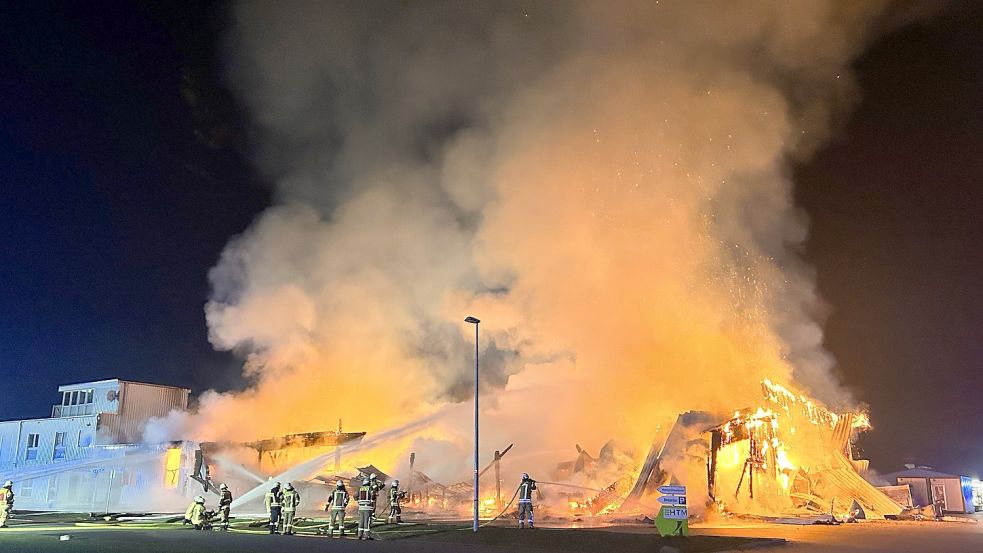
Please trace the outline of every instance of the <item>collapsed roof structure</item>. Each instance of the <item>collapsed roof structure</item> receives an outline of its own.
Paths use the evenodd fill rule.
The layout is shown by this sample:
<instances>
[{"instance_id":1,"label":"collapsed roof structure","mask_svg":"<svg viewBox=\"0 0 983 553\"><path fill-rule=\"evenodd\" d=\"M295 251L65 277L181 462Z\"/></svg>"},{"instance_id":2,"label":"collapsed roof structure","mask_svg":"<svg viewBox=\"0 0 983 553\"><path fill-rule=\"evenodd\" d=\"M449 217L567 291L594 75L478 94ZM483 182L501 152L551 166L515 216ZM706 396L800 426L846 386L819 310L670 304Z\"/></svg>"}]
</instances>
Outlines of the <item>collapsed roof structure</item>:
<instances>
[{"instance_id":1,"label":"collapsed roof structure","mask_svg":"<svg viewBox=\"0 0 983 553\"><path fill-rule=\"evenodd\" d=\"M869 519L899 514L903 507L862 478L870 462L854 458L854 444L859 433L870 427L864 413L834 413L805 397L767 380L761 383L763 406L736 411L732 416L697 411L680 414L664 441L653 444L623 508L632 509L663 484L687 484L690 488L690 505L698 510L703 506L712 511L763 515L828 514L847 516L859 507ZM692 499L703 495L702 505Z\"/></svg>"}]
</instances>

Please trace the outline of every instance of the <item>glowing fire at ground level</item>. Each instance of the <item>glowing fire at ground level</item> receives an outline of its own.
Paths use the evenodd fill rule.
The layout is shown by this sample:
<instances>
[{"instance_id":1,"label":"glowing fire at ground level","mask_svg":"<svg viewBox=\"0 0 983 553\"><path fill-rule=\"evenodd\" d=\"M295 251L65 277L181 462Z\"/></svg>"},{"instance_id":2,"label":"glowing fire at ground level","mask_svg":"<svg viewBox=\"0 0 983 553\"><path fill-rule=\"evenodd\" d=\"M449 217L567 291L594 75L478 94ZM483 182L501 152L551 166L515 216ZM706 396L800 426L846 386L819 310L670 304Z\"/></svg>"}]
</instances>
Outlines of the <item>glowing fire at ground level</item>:
<instances>
[{"instance_id":1,"label":"glowing fire at ground level","mask_svg":"<svg viewBox=\"0 0 983 553\"><path fill-rule=\"evenodd\" d=\"M563 519L603 519L627 516L654 516L657 506L655 489L670 482L689 486L691 514L698 518L738 514L773 516L803 516L829 514L844 518L859 514L873 519L900 513L903 508L862 478L868 462L854 459L852 448L859 433L870 427L865 413L834 413L805 397L767 380L761 383L762 404L725 415L692 412L683 414L663 440L655 443L640 470L637 462L621 466L626 472L612 482L597 484L596 460L578 446L578 461L557 463L556 482L544 483L536 501L540 514ZM338 479L350 482L360 476L359 468L374 462L399 476L404 489L408 489L407 516L417 513L422 516L465 517L471 510L472 485L467 481L443 485L415 468L396 470L394 460L408 452L393 454L385 440L351 448L340 466L332 449L284 446L275 465L253 468L278 480L301 480L307 488L308 508L320 508L331 484ZM489 518L508 513L513 483L485 476L482 480L480 516ZM209 477L217 481L237 480L226 462L211 469ZM254 481L237 486L252 488L238 505L247 505L266 484ZM412 456L426 459L427 451L418 451ZM333 460L334 472L325 470Z\"/></svg>"},{"instance_id":2,"label":"glowing fire at ground level","mask_svg":"<svg viewBox=\"0 0 983 553\"><path fill-rule=\"evenodd\" d=\"M668 432L656 439L644 460L611 440L595 458L578 445L576 460L555 462L553 471L533 475L542 483L535 498L538 516L560 521L603 524L616 519L651 517L658 511L657 488L668 483L688 486L690 515L699 519L733 515L774 516L814 516L822 514L845 518L858 515L873 519L900 513L903 507L863 479L868 462L854 458L855 438L871 426L865 413L834 413L813 401L767 379L760 384L761 403L729 413L689 412L681 414ZM405 517L454 518L470 514L473 485L469 480L443 484L424 471L448 465L446 455L419 447L409 439L432 430L453 413L444 409L395 429L374 433L316 432L248 442L174 442L157 445L113 445L91 450L86 457L67 462L27 468L11 476L26 482L45 480L64 482L92 481L94 491L85 498L49 501L36 507L55 511L101 506L108 511L179 511L194 496L203 493L214 501L218 483L228 483L236 497L233 509L240 512L262 512L262 497L273 481L291 482L301 490L303 512L320 511L337 480L357 488L362 475L377 473L384 482L396 477L407 494ZM501 475L502 459L523 467L525 452L510 445L496 452L481 474L480 517L509 516L515 509L513 493L518 482ZM100 496L98 476L107 482Z\"/></svg>"}]
</instances>

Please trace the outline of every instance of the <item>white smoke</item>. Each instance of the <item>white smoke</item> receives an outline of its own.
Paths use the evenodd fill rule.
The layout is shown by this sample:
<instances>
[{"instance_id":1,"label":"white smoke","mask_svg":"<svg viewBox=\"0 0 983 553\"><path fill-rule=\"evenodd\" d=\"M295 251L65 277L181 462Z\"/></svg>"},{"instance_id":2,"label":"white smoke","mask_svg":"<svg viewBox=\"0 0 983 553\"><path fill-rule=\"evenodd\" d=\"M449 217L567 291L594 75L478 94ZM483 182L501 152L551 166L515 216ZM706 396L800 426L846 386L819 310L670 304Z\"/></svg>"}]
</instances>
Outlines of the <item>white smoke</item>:
<instances>
[{"instance_id":1,"label":"white smoke","mask_svg":"<svg viewBox=\"0 0 983 553\"><path fill-rule=\"evenodd\" d=\"M849 401L830 371L833 361L823 347L814 277L797 255L806 234L806 220L793 203L789 164L812 153L856 96L849 65L887 2L664 1L654 2L438 2L247 2L236 6L229 39L230 81L255 125L256 165L276 181L277 200L245 234L231 241L210 276L214 292L205 310L214 347L241 353L255 386L241 393L205 393L197 415L173 417L156 425L155 436L243 439L330 428L340 416L351 429L379 431L425 415L441 404L472 397L473 328L461 321L469 313L482 319L482 378L491 447L517 442L516 458L539 467L569 457L575 441L594 451L614 436L644 452L655 428L685 409L738 409L758 397L761 378L783 382L830 402ZM419 439L467 445L467 420L453 420Z\"/></svg>"}]
</instances>

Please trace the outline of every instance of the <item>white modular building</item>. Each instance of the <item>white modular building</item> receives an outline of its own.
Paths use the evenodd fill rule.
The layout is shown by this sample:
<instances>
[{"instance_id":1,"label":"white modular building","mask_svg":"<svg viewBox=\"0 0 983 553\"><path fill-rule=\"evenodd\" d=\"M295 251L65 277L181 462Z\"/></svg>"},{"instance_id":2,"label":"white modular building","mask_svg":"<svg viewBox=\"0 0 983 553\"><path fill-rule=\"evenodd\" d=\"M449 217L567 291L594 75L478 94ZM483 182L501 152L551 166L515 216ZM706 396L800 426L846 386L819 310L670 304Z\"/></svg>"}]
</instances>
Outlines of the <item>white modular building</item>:
<instances>
[{"instance_id":1,"label":"white modular building","mask_svg":"<svg viewBox=\"0 0 983 553\"><path fill-rule=\"evenodd\" d=\"M909 488L912 503L916 506L938 505L942 513L948 514L961 513L973 513L976 509L976 500L974 494L973 479L969 477L944 473L936 471L930 467L908 465L904 471L884 475L880 478Z\"/></svg>"},{"instance_id":2,"label":"white modular building","mask_svg":"<svg viewBox=\"0 0 983 553\"><path fill-rule=\"evenodd\" d=\"M163 417L173 410L186 410L190 389L114 379L59 386L59 403L53 405L51 418L6 421L0 422L0 480L13 479L17 509L108 511L115 508L125 508L129 498L138 499L142 490L163 485L174 488L187 480L187 475L178 473L193 471L196 444L178 442L172 444L140 445L143 429L152 417Z\"/></svg>"}]
</instances>

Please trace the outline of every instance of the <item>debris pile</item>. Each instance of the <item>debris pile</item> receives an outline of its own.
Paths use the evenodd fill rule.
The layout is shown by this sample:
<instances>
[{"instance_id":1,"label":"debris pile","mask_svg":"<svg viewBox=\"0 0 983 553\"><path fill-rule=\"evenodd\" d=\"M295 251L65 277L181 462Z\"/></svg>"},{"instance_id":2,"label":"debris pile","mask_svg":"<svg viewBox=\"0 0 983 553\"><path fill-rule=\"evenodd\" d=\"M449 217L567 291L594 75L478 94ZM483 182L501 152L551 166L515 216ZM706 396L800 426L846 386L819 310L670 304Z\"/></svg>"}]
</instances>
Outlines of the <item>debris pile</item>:
<instances>
[{"instance_id":1,"label":"debris pile","mask_svg":"<svg viewBox=\"0 0 983 553\"><path fill-rule=\"evenodd\" d=\"M864 413L834 413L803 396L766 380L761 383L763 401L761 406L740 410L729 416L704 412L689 412L680 415L663 443L653 445L629 497L635 504L652 495L658 486L670 483L684 483L694 491L698 488L706 489L704 505L709 512L774 516L829 514L843 519L861 512L865 518L879 519L900 513L903 506L862 478L869 461L854 459L853 446L859 433L869 429L869 420ZM699 512L700 506L691 504L691 509Z\"/></svg>"}]
</instances>

